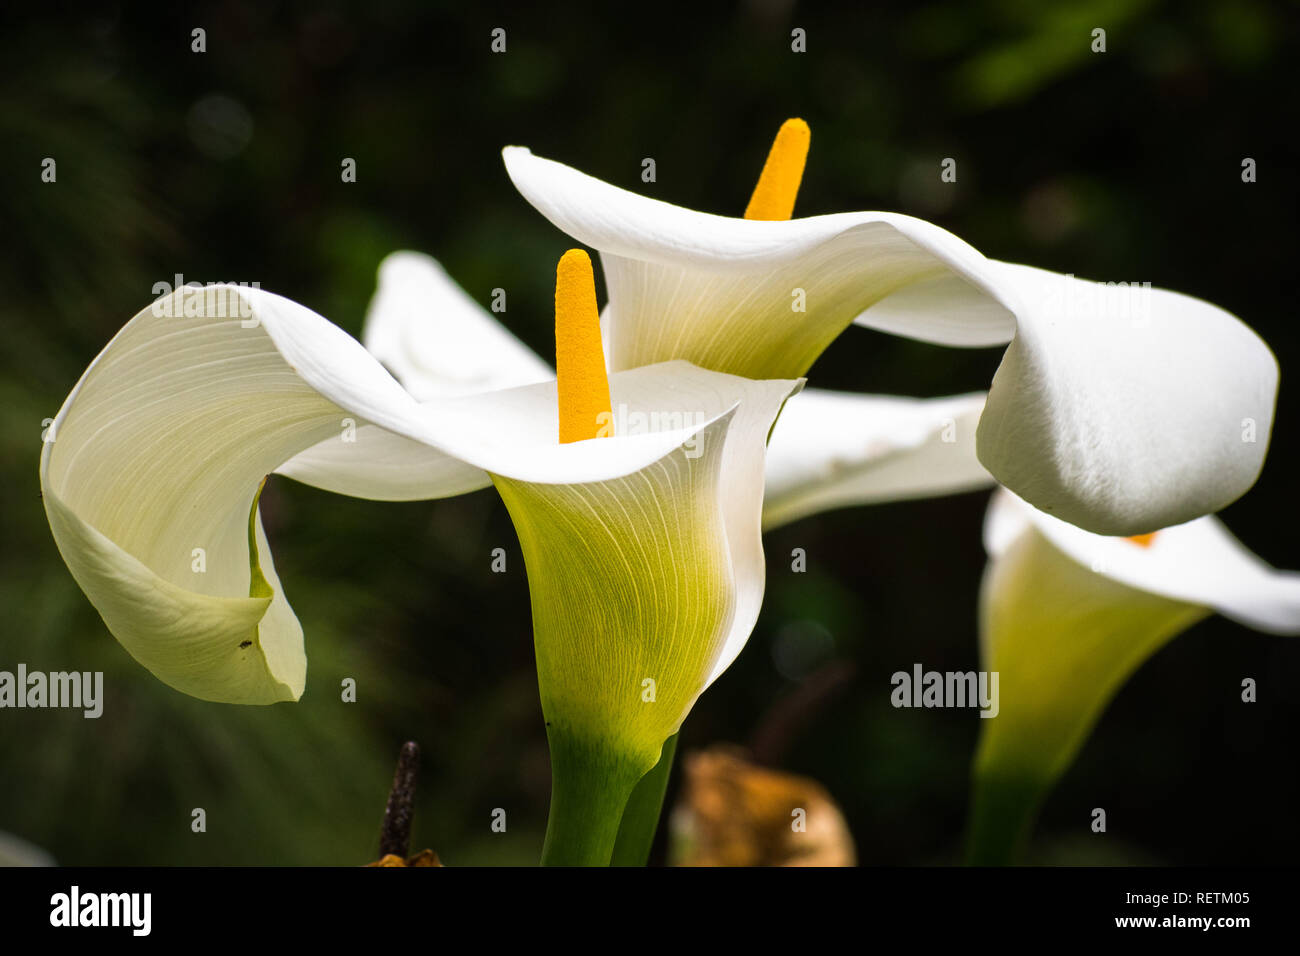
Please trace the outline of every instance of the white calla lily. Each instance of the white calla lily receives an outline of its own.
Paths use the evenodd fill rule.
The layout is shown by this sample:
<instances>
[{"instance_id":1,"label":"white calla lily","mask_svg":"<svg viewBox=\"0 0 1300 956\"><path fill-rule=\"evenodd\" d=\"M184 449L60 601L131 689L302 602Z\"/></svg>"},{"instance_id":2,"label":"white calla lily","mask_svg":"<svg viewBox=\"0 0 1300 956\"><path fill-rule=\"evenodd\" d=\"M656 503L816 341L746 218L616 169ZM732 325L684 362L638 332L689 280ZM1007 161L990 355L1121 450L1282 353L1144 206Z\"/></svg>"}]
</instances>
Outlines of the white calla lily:
<instances>
[{"instance_id":1,"label":"white calla lily","mask_svg":"<svg viewBox=\"0 0 1300 956\"><path fill-rule=\"evenodd\" d=\"M1142 663L1175 636L1215 611L1256 630L1289 635L1300 634L1300 573L1275 570L1239 543L1215 516L1206 516L1135 540L1093 535L1041 512L1002 488L994 496L984 530L990 560L982 586L980 623L982 668L999 673L1000 709L997 718L981 721L981 739L975 762L970 844L973 862L1004 863L1013 859L1045 794L1069 766L1111 698Z\"/></svg>"},{"instance_id":2,"label":"white calla lily","mask_svg":"<svg viewBox=\"0 0 1300 956\"><path fill-rule=\"evenodd\" d=\"M1010 344L992 384L976 437L979 459L996 478L1045 511L1096 533L1136 535L1221 509L1251 487L1262 465L1271 427L1278 372L1268 347L1238 319L1212 304L1162 289L1090 282L988 258L938 226L904 215L879 212L846 213L780 221L732 218L698 212L623 190L516 146L503 152L508 173L521 194L558 228L601 253L609 299L604 321L612 370L678 358L721 371L756 377L803 376L826 347L851 323L954 347Z\"/></svg>"},{"instance_id":3,"label":"white calla lily","mask_svg":"<svg viewBox=\"0 0 1300 956\"><path fill-rule=\"evenodd\" d=\"M765 437L795 381L755 382L672 361L610 377L610 395L624 415L660 416L660 429L558 445L555 381L421 403L404 390L357 341L306 307L260 290L220 286L181 289L135 316L91 364L56 417L39 469L44 501L56 542L76 580L124 648L165 683L200 698L248 704L298 699L307 670L301 627L282 592L256 507L264 476L304 455L331 442L345 448L318 477L346 493L385 497L400 485L431 498L497 482L515 519L528 560L542 659L565 660L567 651L594 655L585 673L657 678L659 707L624 709L603 726L607 737L617 730L642 772L658 758L658 746L749 633L761 599L763 566L759 531ZM578 587L599 587L607 600L571 609L589 628L547 610ZM590 700L570 712L544 690L549 721L586 721ZM386 450L382 469L365 466L376 446ZM577 666L565 665L560 680L571 680ZM341 472L332 468L350 457L359 460ZM626 691L639 702L640 683Z\"/></svg>"}]
</instances>

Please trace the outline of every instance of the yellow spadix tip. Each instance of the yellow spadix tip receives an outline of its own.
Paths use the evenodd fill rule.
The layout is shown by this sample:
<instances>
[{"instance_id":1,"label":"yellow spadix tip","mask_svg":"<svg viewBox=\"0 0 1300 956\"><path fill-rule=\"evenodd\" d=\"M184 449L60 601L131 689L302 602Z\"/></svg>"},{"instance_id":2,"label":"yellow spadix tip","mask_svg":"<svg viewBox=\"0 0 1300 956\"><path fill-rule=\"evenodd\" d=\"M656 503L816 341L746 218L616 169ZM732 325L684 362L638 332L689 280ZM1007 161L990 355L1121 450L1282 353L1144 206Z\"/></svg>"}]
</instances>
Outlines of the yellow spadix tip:
<instances>
[{"instance_id":1,"label":"yellow spadix tip","mask_svg":"<svg viewBox=\"0 0 1300 956\"><path fill-rule=\"evenodd\" d=\"M611 403L601 337L592 263L586 251L572 248L562 256L557 266L555 294L555 328L559 443L567 443L606 436L611 433Z\"/></svg>"},{"instance_id":2,"label":"yellow spadix tip","mask_svg":"<svg viewBox=\"0 0 1300 956\"><path fill-rule=\"evenodd\" d=\"M810 144L811 130L801 118L791 118L784 122L777 133L744 215L747 220L787 220L791 218L801 181Z\"/></svg>"},{"instance_id":3,"label":"yellow spadix tip","mask_svg":"<svg viewBox=\"0 0 1300 956\"><path fill-rule=\"evenodd\" d=\"M1158 533L1157 531L1149 533L1127 537L1127 540L1139 546L1146 548L1150 547L1153 543Z\"/></svg>"}]
</instances>

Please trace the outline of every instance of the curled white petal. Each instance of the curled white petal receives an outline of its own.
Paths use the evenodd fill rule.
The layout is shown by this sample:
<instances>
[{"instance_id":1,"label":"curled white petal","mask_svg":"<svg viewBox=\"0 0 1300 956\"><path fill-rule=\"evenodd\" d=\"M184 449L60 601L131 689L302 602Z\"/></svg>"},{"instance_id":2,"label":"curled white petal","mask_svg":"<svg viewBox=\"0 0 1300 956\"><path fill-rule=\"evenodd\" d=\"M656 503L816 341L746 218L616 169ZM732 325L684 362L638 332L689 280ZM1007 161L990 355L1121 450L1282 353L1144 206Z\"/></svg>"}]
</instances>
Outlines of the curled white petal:
<instances>
[{"instance_id":1,"label":"curled white petal","mask_svg":"<svg viewBox=\"0 0 1300 956\"><path fill-rule=\"evenodd\" d=\"M806 389L787 403L773 431L768 449L764 526L770 528L833 508L958 493L992 485L993 480L975 456L975 428L985 400L982 393L927 400Z\"/></svg>"}]
</instances>

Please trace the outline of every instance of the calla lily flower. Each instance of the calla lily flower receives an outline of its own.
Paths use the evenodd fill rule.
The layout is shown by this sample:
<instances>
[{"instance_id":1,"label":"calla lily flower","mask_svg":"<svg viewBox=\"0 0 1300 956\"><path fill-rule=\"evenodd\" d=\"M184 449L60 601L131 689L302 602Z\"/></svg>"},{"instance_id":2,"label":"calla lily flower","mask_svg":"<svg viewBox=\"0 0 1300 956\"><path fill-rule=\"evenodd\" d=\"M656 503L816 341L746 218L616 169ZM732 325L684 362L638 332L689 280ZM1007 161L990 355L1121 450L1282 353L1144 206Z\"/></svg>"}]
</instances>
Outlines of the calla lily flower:
<instances>
[{"instance_id":1,"label":"calla lily flower","mask_svg":"<svg viewBox=\"0 0 1300 956\"><path fill-rule=\"evenodd\" d=\"M630 481L647 467L646 487L658 494L678 480L661 460L699 438L703 464L722 469L723 436L767 431L795 382L756 383L674 362L610 377L613 400L629 409L683 421L688 410L698 420L690 426L587 444L556 445L555 381L429 403L416 402L353 338L305 307L261 290L218 285L204 289L184 288L137 314L92 363L57 415L40 462L44 504L57 543L74 576L128 651L165 682L196 697L229 702L262 703L298 698L306 675L301 630L280 586L255 506L261 483L276 468L311 479L311 449L326 444L345 449L335 460L354 459L356 468L332 471L323 484L358 497L390 498L397 489L418 487L422 497L444 497L499 480L515 496L549 496L553 488ZM749 499L755 533L734 529L727 565L752 565L755 558L741 554L742 542L756 547L761 484L743 495L738 485L727 502ZM738 582L750 618L756 611L761 579ZM727 455L727 480L739 482L737 455ZM700 508L706 492L692 488L691 507ZM761 445L751 461L761 469Z\"/></svg>"},{"instance_id":2,"label":"calla lily flower","mask_svg":"<svg viewBox=\"0 0 1300 956\"><path fill-rule=\"evenodd\" d=\"M542 702L552 746L554 789L546 862L608 862L624 802L697 698L743 647L758 614L764 582L760 524L765 441L784 401L803 384L795 380L754 381L673 361L606 376L590 261L576 250L562 260L557 276L557 380L421 403L399 385L356 340L302 305L260 290L228 286L182 289L136 315L92 363L59 412L41 458L40 478L47 515L63 559L118 641L161 680L192 696L238 704L298 699L305 682L304 636L274 570L256 503L266 475L278 467L341 492L366 497L441 496L494 482L516 525L528 572Z\"/></svg>"},{"instance_id":3,"label":"calla lily flower","mask_svg":"<svg viewBox=\"0 0 1300 956\"><path fill-rule=\"evenodd\" d=\"M563 232L600 251L609 300L603 317L611 370L682 358L706 368L757 378L801 376L851 323L946 346L1008 346L991 385L976 437L979 461L1002 483L1044 511L1099 534L1145 533L1219 510L1244 493L1258 476L1268 444L1278 379L1276 362L1266 345L1237 318L1215 305L1168 290L1093 282L987 258L954 235L917 218L885 212L855 212L790 219L810 138L806 124L794 119L781 128L744 219L697 212L615 187L517 146L504 149L505 168L522 195Z\"/></svg>"},{"instance_id":4,"label":"calla lily flower","mask_svg":"<svg viewBox=\"0 0 1300 956\"><path fill-rule=\"evenodd\" d=\"M985 544L991 558L983 580L980 617L982 667L1000 673L1000 711L995 719L981 721L981 738L975 762L970 851L972 863L1009 863L1025 839L1042 798L1071 763L1111 698L1143 662L1177 635L1214 612L1266 634L1300 634L1300 573L1275 570L1237 541L1216 517L1208 516L1136 539L1095 536L1033 508L1006 490L996 492L985 525Z\"/></svg>"}]
</instances>

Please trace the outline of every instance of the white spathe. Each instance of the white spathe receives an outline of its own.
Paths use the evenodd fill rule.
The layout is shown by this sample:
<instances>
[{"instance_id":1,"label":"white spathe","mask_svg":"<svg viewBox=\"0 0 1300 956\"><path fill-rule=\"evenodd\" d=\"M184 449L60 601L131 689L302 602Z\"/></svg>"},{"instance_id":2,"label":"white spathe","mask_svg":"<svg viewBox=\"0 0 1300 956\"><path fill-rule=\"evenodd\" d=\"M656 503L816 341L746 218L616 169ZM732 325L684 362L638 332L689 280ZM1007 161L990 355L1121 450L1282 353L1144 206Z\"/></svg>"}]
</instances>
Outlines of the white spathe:
<instances>
[{"instance_id":1,"label":"white spathe","mask_svg":"<svg viewBox=\"0 0 1300 956\"><path fill-rule=\"evenodd\" d=\"M373 449L354 437L369 434L391 451L381 470L357 466L337 480L353 495L377 489L419 485L424 496L435 497L485 485L494 477L524 488L625 482L642 497L619 500L651 516L669 487L658 480L670 456L707 463L722 483L694 482L722 517L718 525L735 592L715 646L696 663L701 691L723 659L748 636L763 589L759 534L763 447L749 436L767 432L796 381L750 381L673 361L611 377L611 394L632 411L680 411L662 430L559 445L554 381L420 404L355 339L304 306L261 290L217 286L181 289L135 315L92 363L64 403L42 453L40 475L45 506L57 544L76 580L125 649L167 684L203 699L254 704L299 698L307 670L302 631L276 576L255 503L266 474L330 441L346 447L337 460L368 457ZM431 473L402 478L402 474L433 465Z\"/></svg>"},{"instance_id":2,"label":"white spathe","mask_svg":"<svg viewBox=\"0 0 1300 956\"><path fill-rule=\"evenodd\" d=\"M1244 493L1258 477L1269 441L1278 377L1276 361L1263 341L1230 313L1201 300L1160 289L1096 283L990 259L948 232L910 216L877 212L846 213L782 221L752 221L697 212L617 188L517 146L503 151L507 171L522 194L558 228L600 251L610 300L604 319L611 369L680 358L721 371L758 377L802 375L840 332L853 323L952 347L1010 344L992 383L977 435L978 458L997 479L1042 509L1098 534L1140 534L1219 510Z\"/></svg>"},{"instance_id":3,"label":"white spathe","mask_svg":"<svg viewBox=\"0 0 1300 956\"><path fill-rule=\"evenodd\" d=\"M788 402L773 432L768 451L764 527L769 529L815 513L842 507L959 493L993 485L993 480L975 455L975 430L985 399L983 392L930 400L807 389Z\"/></svg>"},{"instance_id":4,"label":"white spathe","mask_svg":"<svg viewBox=\"0 0 1300 956\"><path fill-rule=\"evenodd\" d=\"M548 381L556 378L552 368L511 333L452 280L440 264L427 254L403 250L388 255L379 266L377 286L366 316L360 341L419 401Z\"/></svg>"},{"instance_id":5,"label":"white spathe","mask_svg":"<svg viewBox=\"0 0 1300 956\"><path fill-rule=\"evenodd\" d=\"M989 505L984 532L986 549L994 562L1026 534L1037 533L1080 566L1133 590L1210 609L1253 629L1283 635L1300 634L1300 573L1276 569L1245 547L1216 516L1207 516L1159 531L1145 546L1125 538L1094 535L1037 510L1005 489L999 489Z\"/></svg>"}]
</instances>

